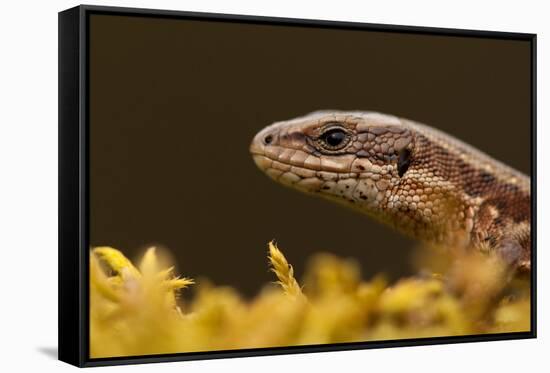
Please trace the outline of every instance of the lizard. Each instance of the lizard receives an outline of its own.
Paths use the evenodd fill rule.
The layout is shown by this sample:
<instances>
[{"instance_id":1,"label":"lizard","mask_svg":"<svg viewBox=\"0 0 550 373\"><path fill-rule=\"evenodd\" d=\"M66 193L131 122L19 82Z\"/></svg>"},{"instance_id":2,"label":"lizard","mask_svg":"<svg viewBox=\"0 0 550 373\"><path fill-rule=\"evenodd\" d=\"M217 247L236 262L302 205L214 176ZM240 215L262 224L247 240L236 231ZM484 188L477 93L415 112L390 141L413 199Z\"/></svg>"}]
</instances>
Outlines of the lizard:
<instances>
[{"instance_id":1,"label":"lizard","mask_svg":"<svg viewBox=\"0 0 550 373\"><path fill-rule=\"evenodd\" d=\"M496 253L512 268L521 273L529 273L531 269L531 205L530 178L468 144L436 128L397 116L367 111L331 111L314 112L301 117L275 123L258 132L253 139L249 149L256 165L271 178L282 184L309 194L316 195L350 207L394 228L404 234L425 243L466 247Z\"/></svg>"}]
</instances>

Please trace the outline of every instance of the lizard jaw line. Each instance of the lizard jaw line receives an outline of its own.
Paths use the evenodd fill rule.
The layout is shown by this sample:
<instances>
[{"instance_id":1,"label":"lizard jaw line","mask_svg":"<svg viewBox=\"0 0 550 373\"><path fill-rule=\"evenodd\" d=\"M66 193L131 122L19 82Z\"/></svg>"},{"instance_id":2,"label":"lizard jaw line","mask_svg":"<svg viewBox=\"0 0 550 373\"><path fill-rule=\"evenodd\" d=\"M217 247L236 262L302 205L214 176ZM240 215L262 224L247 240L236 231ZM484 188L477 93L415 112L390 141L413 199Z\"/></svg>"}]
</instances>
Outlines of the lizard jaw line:
<instances>
[{"instance_id":1,"label":"lizard jaw line","mask_svg":"<svg viewBox=\"0 0 550 373\"><path fill-rule=\"evenodd\" d=\"M286 172L291 170L289 169L308 171L312 173L311 177L313 177L313 174L318 172L320 170L316 169L307 167L302 164L295 164L291 162L284 162L277 159L272 158L265 154L259 153L251 153L254 161L260 170L265 171L269 169L274 169Z\"/></svg>"}]
</instances>

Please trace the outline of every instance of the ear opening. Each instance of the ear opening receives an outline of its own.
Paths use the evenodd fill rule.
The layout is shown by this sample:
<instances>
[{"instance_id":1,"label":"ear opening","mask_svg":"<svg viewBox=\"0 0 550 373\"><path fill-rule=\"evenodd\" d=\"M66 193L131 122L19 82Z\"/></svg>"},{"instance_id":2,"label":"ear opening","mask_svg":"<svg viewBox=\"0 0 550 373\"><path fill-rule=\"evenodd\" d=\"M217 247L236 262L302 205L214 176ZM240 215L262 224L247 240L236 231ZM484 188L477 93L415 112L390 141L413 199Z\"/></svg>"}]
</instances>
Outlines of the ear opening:
<instances>
[{"instance_id":1,"label":"ear opening","mask_svg":"<svg viewBox=\"0 0 550 373\"><path fill-rule=\"evenodd\" d=\"M397 166L399 177L401 177L405 174L409 167L411 162L411 150L407 148L405 148L400 151L399 152Z\"/></svg>"}]
</instances>

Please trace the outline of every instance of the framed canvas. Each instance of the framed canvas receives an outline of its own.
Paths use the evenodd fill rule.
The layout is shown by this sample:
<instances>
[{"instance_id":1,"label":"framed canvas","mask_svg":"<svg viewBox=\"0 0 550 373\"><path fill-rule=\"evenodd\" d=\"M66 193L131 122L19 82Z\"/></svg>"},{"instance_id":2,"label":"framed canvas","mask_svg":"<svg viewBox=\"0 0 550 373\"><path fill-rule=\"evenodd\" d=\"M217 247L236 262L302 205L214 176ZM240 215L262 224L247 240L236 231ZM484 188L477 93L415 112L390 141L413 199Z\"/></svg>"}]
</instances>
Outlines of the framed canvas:
<instances>
[{"instance_id":1,"label":"framed canvas","mask_svg":"<svg viewBox=\"0 0 550 373\"><path fill-rule=\"evenodd\" d=\"M528 34L107 7L81 6L59 12L59 359L79 367L106 365L530 338L536 336L536 266L535 113L536 35Z\"/></svg>"}]
</instances>

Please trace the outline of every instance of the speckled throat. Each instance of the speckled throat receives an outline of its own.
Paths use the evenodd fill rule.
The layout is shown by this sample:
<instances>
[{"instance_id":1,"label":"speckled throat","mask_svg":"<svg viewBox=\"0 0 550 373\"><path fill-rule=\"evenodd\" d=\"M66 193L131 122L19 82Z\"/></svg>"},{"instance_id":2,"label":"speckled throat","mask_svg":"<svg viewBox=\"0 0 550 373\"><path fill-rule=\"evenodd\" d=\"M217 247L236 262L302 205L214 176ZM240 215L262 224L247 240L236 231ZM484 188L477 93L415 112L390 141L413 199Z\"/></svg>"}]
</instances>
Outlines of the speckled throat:
<instances>
[{"instance_id":1,"label":"speckled throat","mask_svg":"<svg viewBox=\"0 0 550 373\"><path fill-rule=\"evenodd\" d=\"M258 132L249 148L257 166L275 181L307 193L317 195L359 210L407 235L428 243L474 247L483 251L496 251L510 264L522 271L530 271L531 243L530 226L531 206L529 177L494 159L471 146L447 134L428 126L398 117L372 112L320 111L299 118L275 123Z\"/></svg>"}]
</instances>

